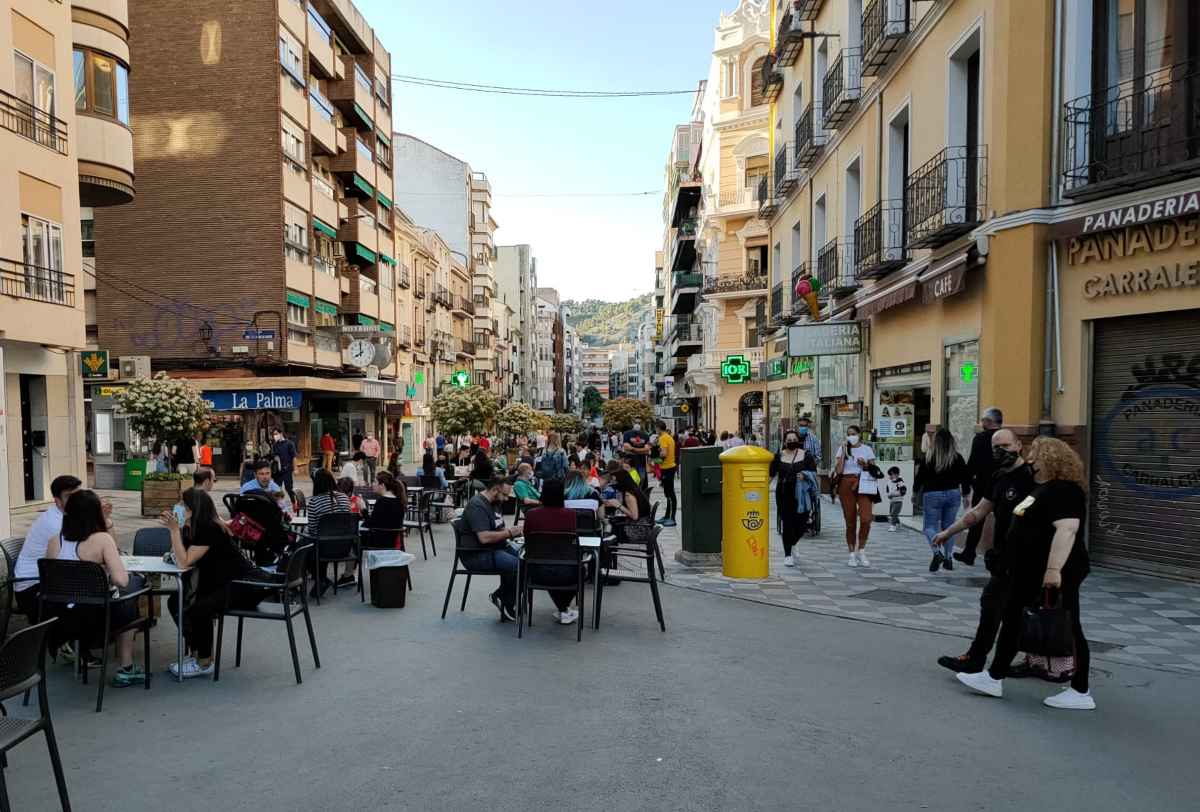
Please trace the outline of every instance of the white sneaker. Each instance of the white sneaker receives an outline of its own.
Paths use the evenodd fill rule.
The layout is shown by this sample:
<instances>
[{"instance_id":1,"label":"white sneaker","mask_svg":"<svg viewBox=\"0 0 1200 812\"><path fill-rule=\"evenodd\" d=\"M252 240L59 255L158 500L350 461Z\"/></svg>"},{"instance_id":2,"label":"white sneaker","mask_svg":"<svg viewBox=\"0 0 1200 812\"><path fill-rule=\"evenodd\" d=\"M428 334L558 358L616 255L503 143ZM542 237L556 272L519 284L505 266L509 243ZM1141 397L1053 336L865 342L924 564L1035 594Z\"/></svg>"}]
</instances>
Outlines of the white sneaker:
<instances>
[{"instance_id":1,"label":"white sneaker","mask_svg":"<svg viewBox=\"0 0 1200 812\"><path fill-rule=\"evenodd\" d=\"M987 671L981 671L977 673L957 673L956 677L960 682L978 693L998 698L1003 697L1003 685L1002 680L993 679Z\"/></svg>"},{"instance_id":2,"label":"white sneaker","mask_svg":"<svg viewBox=\"0 0 1200 812\"><path fill-rule=\"evenodd\" d=\"M578 619L579 615L578 611L571 609L570 609L558 614L558 622L562 625L570 625L575 623Z\"/></svg>"},{"instance_id":3,"label":"white sneaker","mask_svg":"<svg viewBox=\"0 0 1200 812\"><path fill-rule=\"evenodd\" d=\"M898 525L890 525L888 529L888 532L897 532L898 529Z\"/></svg>"},{"instance_id":4,"label":"white sneaker","mask_svg":"<svg viewBox=\"0 0 1200 812\"><path fill-rule=\"evenodd\" d=\"M200 677L211 676L214 671L214 664L211 663L207 666L200 666L196 659L188 657L184 661L182 671L183 680ZM178 676L178 669L172 669L172 673Z\"/></svg>"},{"instance_id":5,"label":"white sneaker","mask_svg":"<svg viewBox=\"0 0 1200 812\"><path fill-rule=\"evenodd\" d=\"M1054 708L1080 710L1095 710L1096 704L1090 693L1081 693L1069 687L1059 693L1048 697L1044 699L1044 705Z\"/></svg>"},{"instance_id":6,"label":"white sneaker","mask_svg":"<svg viewBox=\"0 0 1200 812\"><path fill-rule=\"evenodd\" d=\"M858 559L855 553L850 553L847 563L848 567L858 567L859 563Z\"/></svg>"},{"instance_id":7,"label":"white sneaker","mask_svg":"<svg viewBox=\"0 0 1200 812\"><path fill-rule=\"evenodd\" d=\"M180 669L180 663L176 661L171 661L168 666L168 671L174 676L178 676ZM193 656L185 656L182 663L185 672L190 665L194 666L198 663Z\"/></svg>"},{"instance_id":8,"label":"white sneaker","mask_svg":"<svg viewBox=\"0 0 1200 812\"><path fill-rule=\"evenodd\" d=\"M795 565L794 561L793 556L789 555L784 557L784 567L794 567Z\"/></svg>"},{"instance_id":9,"label":"white sneaker","mask_svg":"<svg viewBox=\"0 0 1200 812\"><path fill-rule=\"evenodd\" d=\"M859 566L866 567L870 566L870 563L864 552L860 550L856 552L856 556L858 560Z\"/></svg>"}]
</instances>

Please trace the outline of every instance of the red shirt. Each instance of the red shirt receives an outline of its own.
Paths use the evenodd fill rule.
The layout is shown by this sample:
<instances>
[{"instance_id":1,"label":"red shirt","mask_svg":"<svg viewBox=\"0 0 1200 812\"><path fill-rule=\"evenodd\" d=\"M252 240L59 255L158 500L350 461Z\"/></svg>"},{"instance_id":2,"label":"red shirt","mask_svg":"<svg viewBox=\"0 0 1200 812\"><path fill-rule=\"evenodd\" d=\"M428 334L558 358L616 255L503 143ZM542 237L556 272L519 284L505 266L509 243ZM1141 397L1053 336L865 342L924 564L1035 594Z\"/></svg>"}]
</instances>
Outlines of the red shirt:
<instances>
[{"instance_id":1,"label":"red shirt","mask_svg":"<svg viewBox=\"0 0 1200 812\"><path fill-rule=\"evenodd\" d=\"M575 532L577 528L577 514L573 510L565 508L535 507L525 514L523 525L526 536L532 532Z\"/></svg>"},{"instance_id":2,"label":"red shirt","mask_svg":"<svg viewBox=\"0 0 1200 812\"><path fill-rule=\"evenodd\" d=\"M479 438L478 447L486 451L490 449L490 440L485 436Z\"/></svg>"},{"instance_id":3,"label":"red shirt","mask_svg":"<svg viewBox=\"0 0 1200 812\"><path fill-rule=\"evenodd\" d=\"M322 437L320 442L321 448L323 452L332 452L336 451L336 446L332 436L327 434Z\"/></svg>"}]
</instances>

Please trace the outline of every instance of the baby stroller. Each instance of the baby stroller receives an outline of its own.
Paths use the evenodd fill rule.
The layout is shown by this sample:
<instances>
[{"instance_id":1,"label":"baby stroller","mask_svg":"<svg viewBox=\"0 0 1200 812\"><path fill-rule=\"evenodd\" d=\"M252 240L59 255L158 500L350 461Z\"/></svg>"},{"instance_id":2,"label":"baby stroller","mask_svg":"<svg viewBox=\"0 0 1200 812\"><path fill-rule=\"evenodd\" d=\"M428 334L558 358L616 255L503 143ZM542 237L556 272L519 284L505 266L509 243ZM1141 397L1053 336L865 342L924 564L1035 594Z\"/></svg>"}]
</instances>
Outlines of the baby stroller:
<instances>
[{"instance_id":1,"label":"baby stroller","mask_svg":"<svg viewBox=\"0 0 1200 812\"><path fill-rule=\"evenodd\" d=\"M234 496L226 502L231 514L230 532L240 543L244 551L248 552L254 563L261 567L275 564L289 545L289 535L282 510L273 497L265 493L251 492Z\"/></svg>"}]
</instances>

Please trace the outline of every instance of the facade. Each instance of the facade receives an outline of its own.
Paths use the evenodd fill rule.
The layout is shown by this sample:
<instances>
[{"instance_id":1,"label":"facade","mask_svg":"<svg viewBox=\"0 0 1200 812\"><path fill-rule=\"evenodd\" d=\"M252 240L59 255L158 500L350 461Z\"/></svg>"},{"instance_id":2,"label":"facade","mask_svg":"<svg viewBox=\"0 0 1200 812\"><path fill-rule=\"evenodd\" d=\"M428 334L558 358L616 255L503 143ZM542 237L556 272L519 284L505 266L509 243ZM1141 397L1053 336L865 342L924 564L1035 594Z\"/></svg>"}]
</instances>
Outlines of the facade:
<instances>
[{"instance_id":1,"label":"facade","mask_svg":"<svg viewBox=\"0 0 1200 812\"><path fill-rule=\"evenodd\" d=\"M497 295L511 308L513 315L513 332L517 335L516 352L518 358L515 383L516 397L522 402L532 404L535 398L536 386L536 303L537 275L536 260L529 245L498 246L496 265Z\"/></svg>"},{"instance_id":2,"label":"facade","mask_svg":"<svg viewBox=\"0 0 1200 812\"><path fill-rule=\"evenodd\" d=\"M558 292L554 288L540 287L535 289L537 380L535 401L530 404L537 409L562 413L566 410L566 386L564 322Z\"/></svg>"},{"instance_id":3,"label":"facade","mask_svg":"<svg viewBox=\"0 0 1200 812\"><path fill-rule=\"evenodd\" d=\"M609 357L613 348L607 347L596 347L584 346L580 352L580 361L581 373L580 377L581 393L589 387L595 388L604 400L610 399L610 374L611 370Z\"/></svg>"},{"instance_id":4,"label":"facade","mask_svg":"<svg viewBox=\"0 0 1200 812\"><path fill-rule=\"evenodd\" d=\"M73 474L87 481L88 447L84 377L109 377L99 358L85 357L87 314L93 304L94 268L85 258L94 244L83 228L84 212L128 203L134 196L134 156L130 123L130 35L125 1L51 3L15 0L1 7L0 51L0 185L0 376L0 537L10 536L11 516L41 510L51 498L49 484L56 475Z\"/></svg>"},{"instance_id":5,"label":"facade","mask_svg":"<svg viewBox=\"0 0 1200 812\"><path fill-rule=\"evenodd\" d=\"M132 118L141 194L131 205L94 211L96 268L95 345L124 360L132 374L161 371L194 379L213 404L211 444L219 472L237 471L243 458L264 449L271 428L279 427L296 439L302 459L310 457L325 429L334 434L342 451L349 451L354 438L374 431L389 448L414 435L416 377L411 379L412 345L424 332L415 318L424 278L412 265L420 262L419 235L403 233L412 225L393 210L389 54L360 13L347 0L241 4L144 0L133 7L128 26L137 70L131 76ZM139 445L114 413L109 387L92 387L93 434L112 419L112 436L129 454ZM118 453L97 461L96 484L111 486L123 461ZM288 403L290 408L231 408L236 403ZM197 40L200 47L180 50L179 43Z\"/></svg>"},{"instance_id":6,"label":"facade","mask_svg":"<svg viewBox=\"0 0 1200 812\"><path fill-rule=\"evenodd\" d=\"M578 337L574 329L567 324L567 312L563 313L563 351L564 397L565 403L563 411L569 413L577 413L579 406L579 375L577 366L578 362L579 344Z\"/></svg>"}]
</instances>

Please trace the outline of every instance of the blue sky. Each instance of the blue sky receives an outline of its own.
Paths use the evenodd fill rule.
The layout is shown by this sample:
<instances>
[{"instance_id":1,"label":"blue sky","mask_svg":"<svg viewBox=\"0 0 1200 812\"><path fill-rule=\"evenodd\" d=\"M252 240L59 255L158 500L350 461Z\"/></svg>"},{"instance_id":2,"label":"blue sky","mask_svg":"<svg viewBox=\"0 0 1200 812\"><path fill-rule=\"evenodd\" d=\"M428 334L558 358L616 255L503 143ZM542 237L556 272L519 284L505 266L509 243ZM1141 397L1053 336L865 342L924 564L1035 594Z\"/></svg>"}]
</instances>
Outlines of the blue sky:
<instances>
[{"instance_id":1,"label":"blue sky","mask_svg":"<svg viewBox=\"0 0 1200 812\"><path fill-rule=\"evenodd\" d=\"M393 83L394 128L429 141L488 174L492 184L498 244L530 243L539 264L539 284L557 287L564 297L620 300L653 288L653 252L661 242L661 198L663 171L674 125L688 120L692 96L677 96L594 100L488 95ZM612 0L595 3L555 0L473 0L469 3L432 4L413 0L357 0L357 5L393 55L393 73L479 83L579 90L672 90L693 88L707 73L715 27L721 10L733 11L738 0ZM648 192L656 193L646 197L510 197L505 195Z\"/></svg>"}]
</instances>

